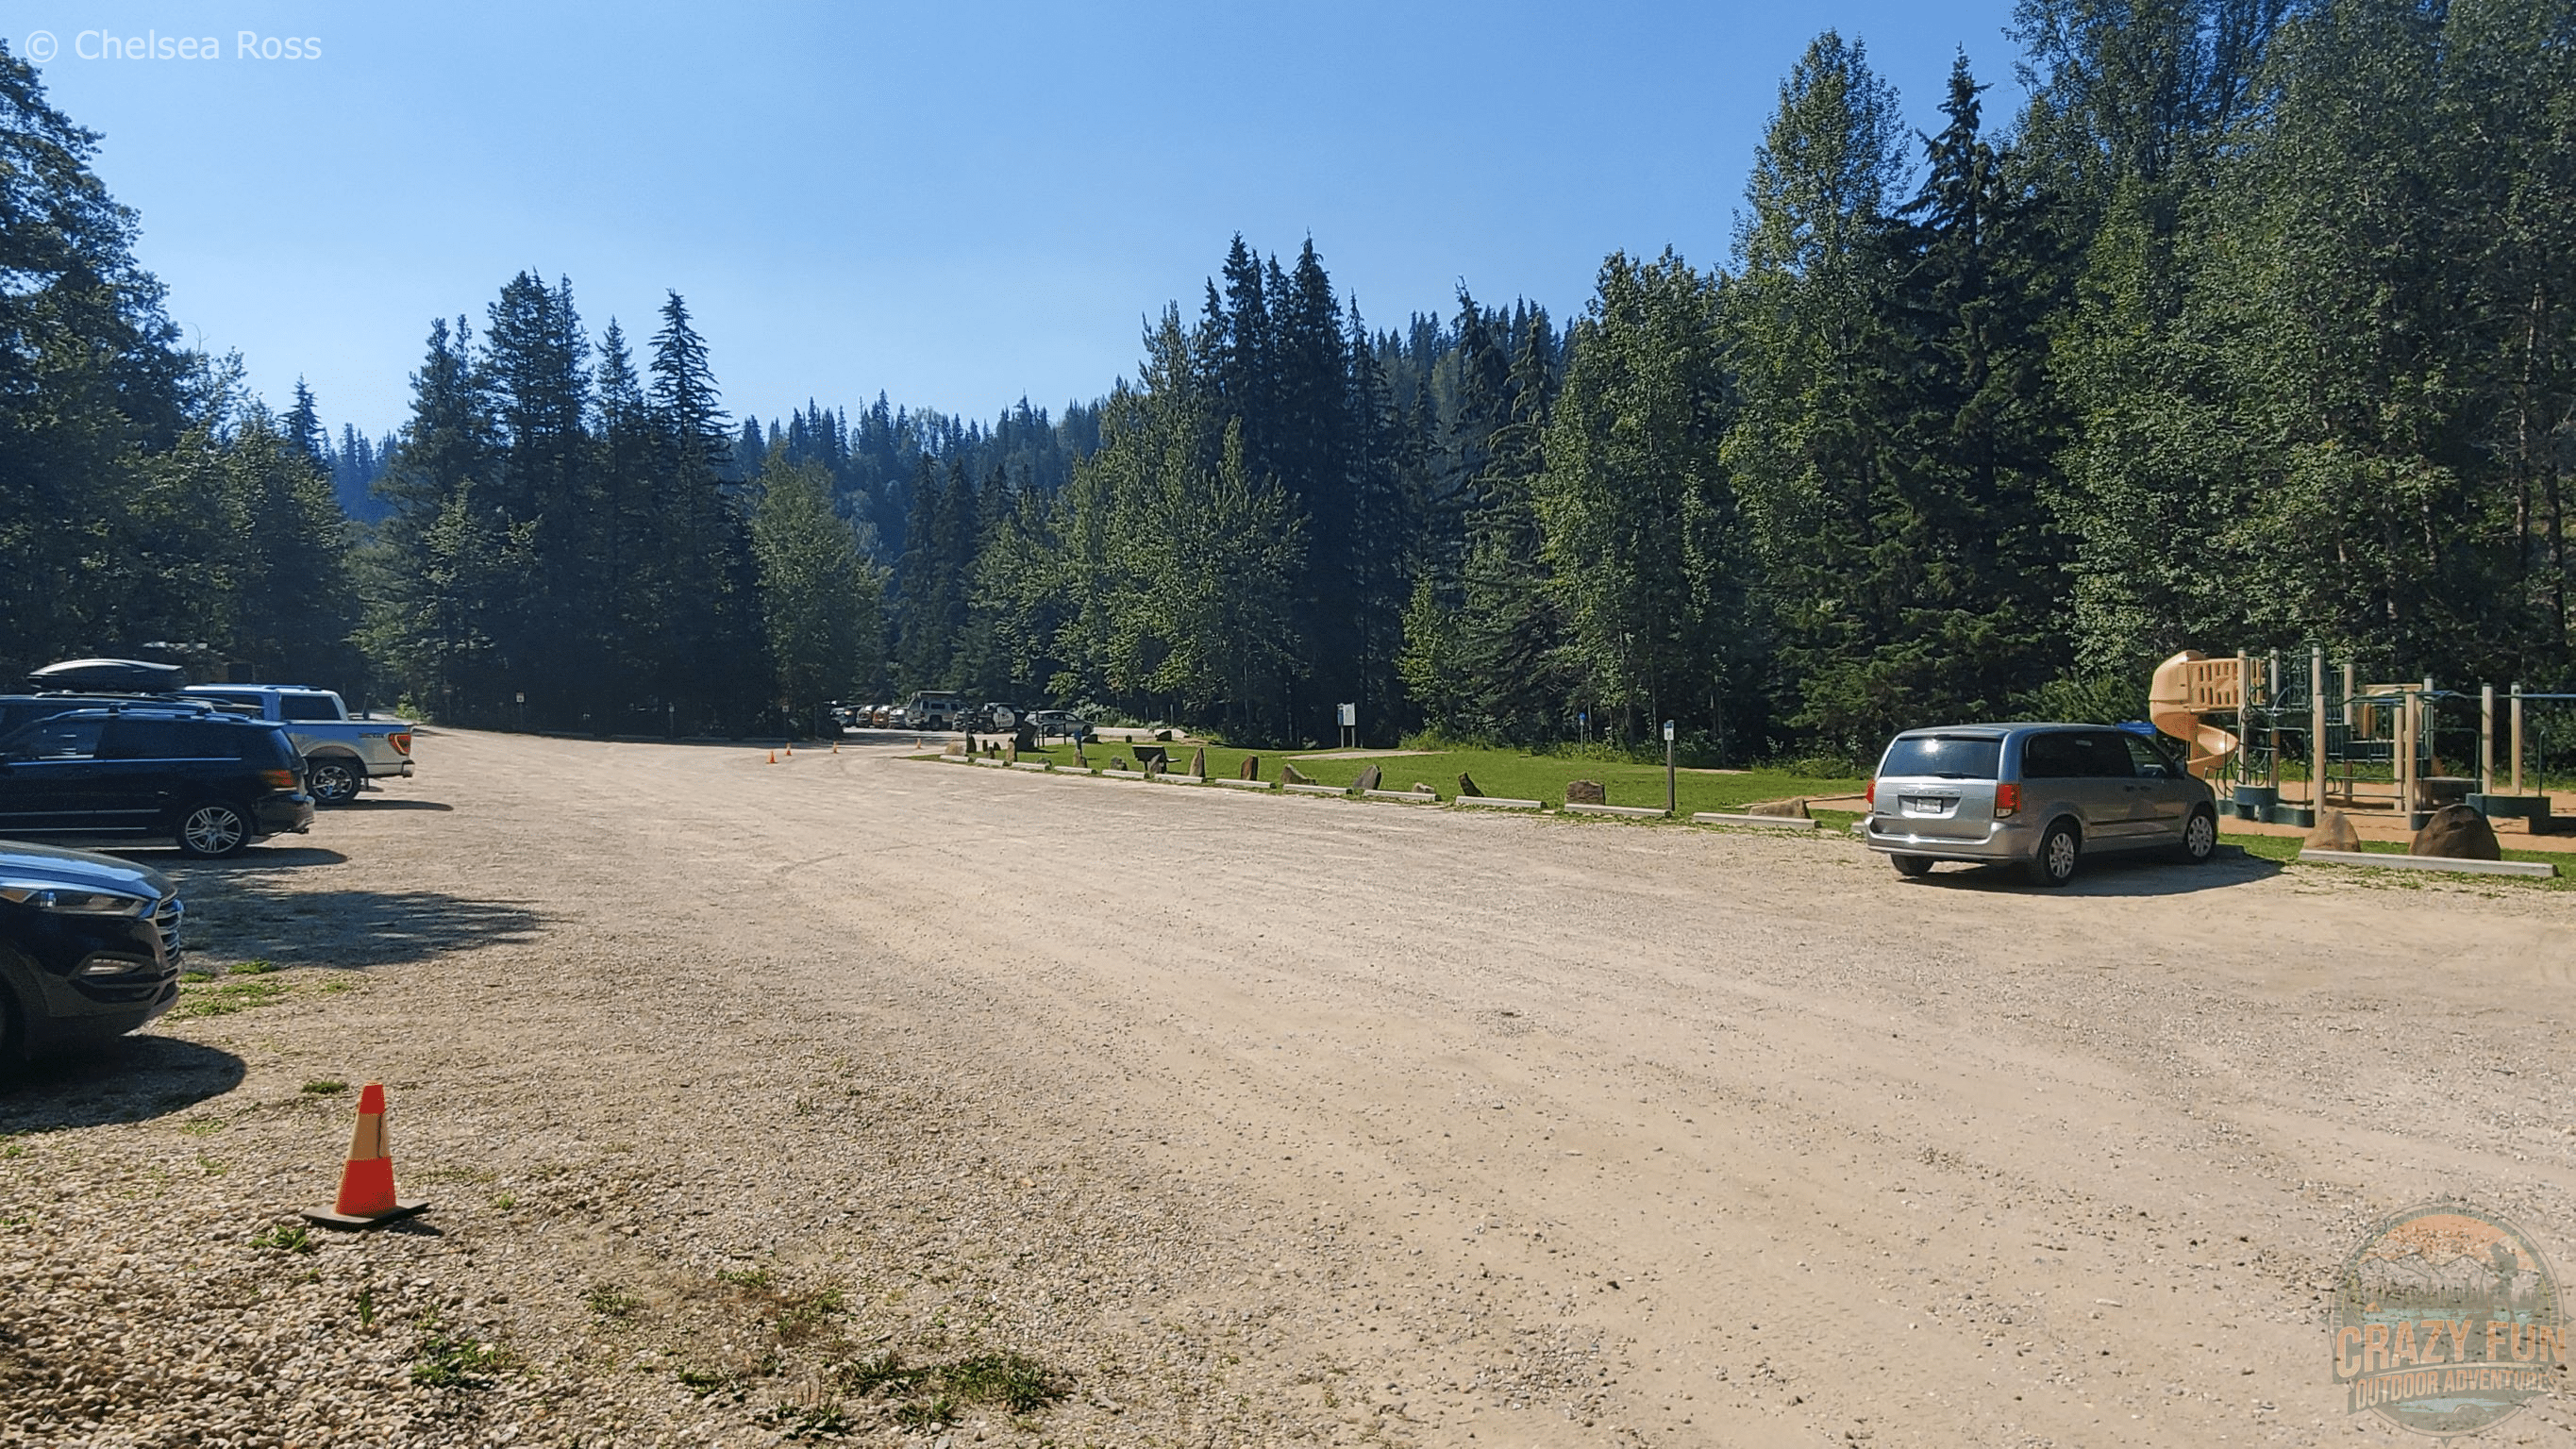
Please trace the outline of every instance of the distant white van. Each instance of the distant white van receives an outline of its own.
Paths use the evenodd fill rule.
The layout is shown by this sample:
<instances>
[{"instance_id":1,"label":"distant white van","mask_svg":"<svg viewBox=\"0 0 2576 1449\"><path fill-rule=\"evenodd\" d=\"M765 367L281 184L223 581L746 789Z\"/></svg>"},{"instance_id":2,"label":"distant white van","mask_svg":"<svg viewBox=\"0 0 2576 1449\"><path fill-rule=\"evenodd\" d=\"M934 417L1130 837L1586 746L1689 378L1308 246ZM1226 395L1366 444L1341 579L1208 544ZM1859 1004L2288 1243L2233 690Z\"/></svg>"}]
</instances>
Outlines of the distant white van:
<instances>
[{"instance_id":1,"label":"distant white van","mask_svg":"<svg viewBox=\"0 0 2576 1449\"><path fill-rule=\"evenodd\" d=\"M955 692L925 691L913 695L907 708L907 723L910 728L944 730L956 728L964 709L962 697Z\"/></svg>"}]
</instances>

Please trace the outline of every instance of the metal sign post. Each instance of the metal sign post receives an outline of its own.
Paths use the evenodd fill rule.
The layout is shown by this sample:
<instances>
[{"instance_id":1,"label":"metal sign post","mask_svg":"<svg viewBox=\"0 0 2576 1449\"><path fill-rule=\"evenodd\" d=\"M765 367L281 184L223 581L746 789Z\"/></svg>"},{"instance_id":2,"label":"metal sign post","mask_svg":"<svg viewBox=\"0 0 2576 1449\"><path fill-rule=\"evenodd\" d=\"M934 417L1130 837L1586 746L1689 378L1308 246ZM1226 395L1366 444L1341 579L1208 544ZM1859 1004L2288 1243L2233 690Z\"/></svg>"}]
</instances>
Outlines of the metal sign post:
<instances>
[{"instance_id":1,"label":"metal sign post","mask_svg":"<svg viewBox=\"0 0 2576 1449\"><path fill-rule=\"evenodd\" d=\"M1337 720L1341 733L1341 744L1343 748L1356 748L1356 705L1352 703L1342 703L1337 706Z\"/></svg>"},{"instance_id":2,"label":"metal sign post","mask_svg":"<svg viewBox=\"0 0 2576 1449\"><path fill-rule=\"evenodd\" d=\"M1676 791L1674 745L1676 732L1674 721L1667 719L1662 726L1662 734L1666 749L1667 779L1667 816L1675 814L1677 802Z\"/></svg>"}]
</instances>

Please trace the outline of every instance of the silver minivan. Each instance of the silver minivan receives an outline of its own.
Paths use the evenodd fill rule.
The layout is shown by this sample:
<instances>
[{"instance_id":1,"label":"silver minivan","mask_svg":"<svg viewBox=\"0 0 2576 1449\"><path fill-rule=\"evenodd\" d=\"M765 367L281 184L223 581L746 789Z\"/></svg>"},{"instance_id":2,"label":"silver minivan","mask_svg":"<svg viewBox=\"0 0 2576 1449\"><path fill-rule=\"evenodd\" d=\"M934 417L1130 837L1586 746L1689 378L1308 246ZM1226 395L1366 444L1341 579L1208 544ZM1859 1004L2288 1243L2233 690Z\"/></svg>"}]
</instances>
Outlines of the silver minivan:
<instances>
[{"instance_id":1,"label":"silver minivan","mask_svg":"<svg viewBox=\"0 0 2576 1449\"><path fill-rule=\"evenodd\" d=\"M2135 732L2098 726L2046 723L1959 725L1904 732L1891 741L1872 779L1863 837L1904 876L1923 876L1939 860L2020 864L2034 883L2053 887L2072 879L2081 856L2118 851L2165 850L2195 865L2211 858L2218 840L2214 793L2153 739Z\"/></svg>"}]
</instances>

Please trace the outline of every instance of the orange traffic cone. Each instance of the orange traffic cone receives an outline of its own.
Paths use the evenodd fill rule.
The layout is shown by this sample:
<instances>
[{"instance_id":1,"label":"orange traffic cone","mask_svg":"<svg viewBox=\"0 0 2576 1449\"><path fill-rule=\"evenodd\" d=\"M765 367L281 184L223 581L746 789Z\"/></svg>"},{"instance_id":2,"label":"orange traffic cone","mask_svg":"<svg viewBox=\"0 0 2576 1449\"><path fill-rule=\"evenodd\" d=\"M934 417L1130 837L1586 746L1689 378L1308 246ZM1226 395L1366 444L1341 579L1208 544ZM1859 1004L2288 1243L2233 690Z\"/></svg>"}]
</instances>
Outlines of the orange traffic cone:
<instances>
[{"instance_id":1,"label":"orange traffic cone","mask_svg":"<svg viewBox=\"0 0 2576 1449\"><path fill-rule=\"evenodd\" d=\"M784 748L784 753L791 757L793 754L792 744Z\"/></svg>"},{"instance_id":2,"label":"orange traffic cone","mask_svg":"<svg viewBox=\"0 0 2576 1449\"><path fill-rule=\"evenodd\" d=\"M775 750L769 753L766 763L772 765L777 764L777 756Z\"/></svg>"},{"instance_id":3,"label":"orange traffic cone","mask_svg":"<svg viewBox=\"0 0 2576 1449\"><path fill-rule=\"evenodd\" d=\"M413 1216L428 1209L426 1201L405 1202L397 1199L387 1133L384 1125L385 1099L383 1085L370 1082L362 1088L356 1125L335 1207L330 1211L306 1211L301 1215L316 1225L348 1229L365 1228Z\"/></svg>"}]
</instances>

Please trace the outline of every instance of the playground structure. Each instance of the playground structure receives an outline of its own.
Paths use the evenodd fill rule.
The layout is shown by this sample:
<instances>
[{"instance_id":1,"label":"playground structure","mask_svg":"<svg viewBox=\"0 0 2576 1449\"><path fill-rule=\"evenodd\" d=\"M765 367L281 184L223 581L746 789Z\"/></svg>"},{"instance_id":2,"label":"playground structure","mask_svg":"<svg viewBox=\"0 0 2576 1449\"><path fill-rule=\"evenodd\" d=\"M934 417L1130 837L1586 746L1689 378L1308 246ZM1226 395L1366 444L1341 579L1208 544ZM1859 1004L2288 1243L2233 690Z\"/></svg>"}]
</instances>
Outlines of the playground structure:
<instances>
[{"instance_id":1,"label":"playground structure","mask_svg":"<svg viewBox=\"0 0 2576 1449\"><path fill-rule=\"evenodd\" d=\"M2219 788L2239 818L2311 827L2322 809L2395 813L2417 829L2442 806L2465 803L2493 820L2520 819L2535 833L2549 833L2556 824L2542 777L2534 772L2535 793L2525 794L2528 705L2576 702L2576 694L2528 693L2518 683L2502 696L2491 683L2471 692L2439 689L2432 677L2401 683L2364 683L2350 660L2331 672L2322 648L2312 648L2304 671L2285 667L2280 654L2212 658L2187 649L2156 667L2150 689L2150 721L2158 731L2185 744L2189 771ZM2477 708L2476 775L2456 774L2440 752L2444 709L2472 704ZM2498 790L2499 702L2504 705L2505 767Z\"/></svg>"}]
</instances>

